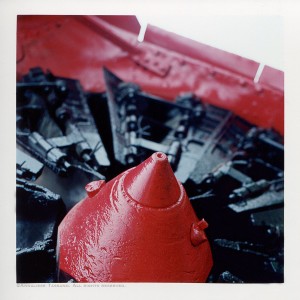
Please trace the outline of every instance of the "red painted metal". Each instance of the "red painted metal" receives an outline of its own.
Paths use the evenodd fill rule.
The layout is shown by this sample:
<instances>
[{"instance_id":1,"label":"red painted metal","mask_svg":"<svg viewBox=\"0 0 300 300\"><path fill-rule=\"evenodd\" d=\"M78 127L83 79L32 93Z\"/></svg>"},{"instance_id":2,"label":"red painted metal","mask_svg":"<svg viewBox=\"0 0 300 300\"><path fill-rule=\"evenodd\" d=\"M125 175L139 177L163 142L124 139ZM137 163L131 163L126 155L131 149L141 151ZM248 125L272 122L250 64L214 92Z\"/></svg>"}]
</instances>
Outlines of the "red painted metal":
<instances>
[{"instance_id":1,"label":"red painted metal","mask_svg":"<svg viewBox=\"0 0 300 300\"><path fill-rule=\"evenodd\" d=\"M17 73L19 77L27 73L30 68L37 66L50 70L56 75L79 79L85 89L91 91L105 91L105 85L101 69L104 65L124 80L137 83L146 91L171 100L181 92L193 92L207 102L230 110L254 124L267 128L273 127L282 134L284 133L284 108L283 73L279 71L266 67L262 73L260 81L254 84L253 80L258 66L256 62L195 42L151 26L147 29L144 43L137 43L137 37L138 27L136 18L131 16L94 16L84 17L91 22L83 22L83 16L18 16L17 47Z\"/></svg>"},{"instance_id":2,"label":"red painted metal","mask_svg":"<svg viewBox=\"0 0 300 300\"><path fill-rule=\"evenodd\" d=\"M67 215L59 226L59 269L81 282L205 282L212 266L212 258L209 244L204 231L208 224L203 220L198 220L182 185L176 180L165 154L157 152L139 166L126 171L106 184L91 183L87 186L89 194L87 198L76 205Z\"/></svg>"},{"instance_id":3,"label":"red painted metal","mask_svg":"<svg viewBox=\"0 0 300 300\"><path fill-rule=\"evenodd\" d=\"M146 91L171 100L183 92L193 92L204 101L230 110L254 124L267 128L272 127L284 134L284 108L283 73L265 66L258 83L253 82L258 63L190 40L152 26L148 27L143 44L137 41L139 26L134 16L18 16L17 33L17 78L23 76L33 67L37 66L48 69L56 75L78 79L87 91L105 91L105 84L101 69L104 65L124 80L137 83ZM59 268L79 281L127 281L204 282L211 268L212 262L211 253L204 231L207 225L206 221L197 219L181 184L177 182L163 154L156 154L139 166L123 173L108 183L101 181L89 183L86 187L88 197L73 208L59 226Z\"/></svg>"},{"instance_id":4,"label":"red painted metal","mask_svg":"<svg viewBox=\"0 0 300 300\"><path fill-rule=\"evenodd\" d=\"M161 29L155 26L149 25L145 33L144 40L169 50L173 51L200 61L208 63L214 66L246 77L250 79L254 78L260 63L242 57L195 41Z\"/></svg>"},{"instance_id":5,"label":"red painted metal","mask_svg":"<svg viewBox=\"0 0 300 300\"><path fill-rule=\"evenodd\" d=\"M96 17L100 18L106 22L107 22L117 27L122 28L122 29L133 33L136 35L138 35L141 27L136 17L129 15L102 15Z\"/></svg>"},{"instance_id":6,"label":"red painted metal","mask_svg":"<svg viewBox=\"0 0 300 300\"><path fill-rule=\"evenodd\" d=\"M260 83L266 84L278 90L283 92L284 90L284 73L268 66L265 66L262 73L260 77Z\"/></svg>"},{"instance_id":7,"label":"red painted metal","mask_svg":"<svg viewBox=\"0 0 300 300\"><path fill-rule=\"evenodd\" d=\"M244 76L252 81L255 77L259 66L258 62L212 47L164 30L154 26L149 25L145 33L144 40L167 49L195 59L209 63L213 66L218 67L224 70ZM261 84L265 84L282 92L284 91L283 78L285 73L265 65L259 81Z\"/></svg>"},{"instance_id":8,"label":"red painted metal","mask_svg":"<svg viewBox=\"0 0 300 300\"><path fill-rule=\"evenodd\" d=\"M132 37L125 33L121 36L119 32L116 28L111 26L106 22L100 18L95 16L83 16L78 18L93 30L113 43L130 54L131 59L139 65L156 74L160 76L165 76L168 72L170 68L170 64L169 57L162 52L156 49L148 48L150 47L145 48L144 45L140 45L136 38L132 39Z\"/></svg>"}]
</instances>

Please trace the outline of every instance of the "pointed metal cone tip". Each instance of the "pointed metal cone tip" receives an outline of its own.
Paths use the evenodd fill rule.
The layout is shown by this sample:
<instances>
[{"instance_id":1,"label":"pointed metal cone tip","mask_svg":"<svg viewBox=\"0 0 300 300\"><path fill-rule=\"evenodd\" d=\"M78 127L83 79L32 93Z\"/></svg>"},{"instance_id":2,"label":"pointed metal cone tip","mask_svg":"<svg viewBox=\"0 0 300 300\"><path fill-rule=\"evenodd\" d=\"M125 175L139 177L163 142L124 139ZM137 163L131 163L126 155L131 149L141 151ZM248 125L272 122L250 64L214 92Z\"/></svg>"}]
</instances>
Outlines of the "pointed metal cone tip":
<instances>
[{"instance_id":1,"label":"pointed metal cone tip","mask_svg":"<svg viewBox=\"0 0 300 300\"><path fill-rule=\"evenodd\" d=\"M130 196L136 201L145 206L156 208L163 208L171 206L177 202L181 193L179 184L176 178L165 154L161 152L157 152L142 163L133 169L129 171L124 180L124 186Z\"/></svg>"}]
</instances>

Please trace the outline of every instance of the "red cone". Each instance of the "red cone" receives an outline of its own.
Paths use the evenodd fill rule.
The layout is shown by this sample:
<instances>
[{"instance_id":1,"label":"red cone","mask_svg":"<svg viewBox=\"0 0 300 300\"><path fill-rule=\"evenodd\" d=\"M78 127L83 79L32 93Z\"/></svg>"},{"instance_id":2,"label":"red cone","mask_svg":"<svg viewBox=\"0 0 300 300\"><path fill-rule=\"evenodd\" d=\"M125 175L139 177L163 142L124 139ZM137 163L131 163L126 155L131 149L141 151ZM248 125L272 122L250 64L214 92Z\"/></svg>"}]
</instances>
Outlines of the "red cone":
<instances>
[{"instance_id":1,"label":"red cone","mask_svg":"<svg viewBox=\"0 0 300 300\"><path fill-rule=\"evenodd\" d=\"M162 153L155 153L142 164L123 173L106 184L102 182L91 182L86 188L89 196L74 207L60 224L58 240L59 250L59 269L79 282L205 282L212 266L212 258L210 248L204 230L207 226L207 222L198 220L193 210L182 185L177 181L169 164L166 155Z\"/></svg>"},{"instance_id":2,"label":"red cone","mask_svg":"<svg viewBox=\"0 0 300 300\"><path fill-rule=\"evenodd\" d=\"M163 153L158 152L153 154L153 155L141 164L129 172L124 180L124 184L126 187L129 195L136 201L145 206L161 208L170 206L174 204L178 201L180 194L180 187L168 161L167 156Z\"/></svg>"}]
</instances>

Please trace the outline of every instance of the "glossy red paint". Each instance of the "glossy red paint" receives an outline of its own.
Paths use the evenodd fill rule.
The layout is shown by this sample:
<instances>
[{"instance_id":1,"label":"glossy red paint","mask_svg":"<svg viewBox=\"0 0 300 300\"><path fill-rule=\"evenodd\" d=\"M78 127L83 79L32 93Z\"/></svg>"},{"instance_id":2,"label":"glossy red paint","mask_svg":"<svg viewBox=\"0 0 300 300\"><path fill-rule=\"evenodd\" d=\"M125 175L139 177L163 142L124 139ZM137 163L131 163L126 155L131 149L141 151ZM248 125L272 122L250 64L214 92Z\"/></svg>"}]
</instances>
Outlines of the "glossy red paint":
<instances>
[{"instance_id":1,"label":"glossy red paint","mask_svg":"<svg viewBox=\"0 0 300 300\"><path fill-rule=\"evenodd\" d=\"M104 184L105 186L105 181L103 180L99 180L97 181L93 181L89 183L85 186L85 190L86 190L88 196L91 197L95 196L103 186Z\"/></svg>"},{"instance_id":2,"label":"glossy red paint","mask_svg":"<svg viewBox=\"0 0 300 300\"><path fill-rule=\"evenodd\" d=\"M191 231L191 241L194 246L197 246L206 241L207 239L204 233L204 228L205 230L208 226L207 222L203 219L200 221L192 224Z\"/></svg>"},{"instance_id":3,"label":"glossy red paint","mask_svg":"<svg viewBox=\"0 0 300 300\"><path fill-rule=\"evenodd\" d=\"M259 126L267 128L273 128L284 134L284 109L283 72L265 66L258 84L253 82L259 63L191 40L163 30L153 26L148 26L145 35L145 40L141 44L137 40L139 26L135 16L18 16L17 47L17 73L19 77L26 74L30 68L37 66L50 70L56 75L79 79L85 89L91 91L105 91L105 86L101 68L105 66L125 81L131 81L140 85L146 91L165 98L171 100L182 92L193 92L204 101L232 111L243 118Z\"/></svg>"},{"instance_id":4,"label":"glossy red paint","mask_svg":"<svg viewBox=\"0 0 300 300\"><path fill-rule=\"evenodd\" d=\"M197 60L206 62L214 66L246 77L250 79L253 79L260 64L252 60L246 59L234 54L229 53L201 43L192 40L167 31L165 31L155 26L149 25L145 33L144 40L153 43L171 51L175 51L181 54Z\"/></svg>"},{"instance_id":5,"label":"glossy red paint","mask_svg":"<svg viewBox=\"0 0 300 300\"><path fill-rule=\"evenodd\" d=\"M133 169L127 175L124 181L124 183L131 198L145 206L156 208L164 208L175 204L180 197L180 188L169 163L167 163L167 158L165 154L161 153L157 153L146 161Z\"/></svg>"},{"instance_id":6,"label":"glossy red paint","mask_svg":"<svg viewBox=\"0 0 300 300\"><path fill-rule=\"evenodd\" d=\"M151 157L138 166L123 173L104 185L100 183L100 190L94 195L90 195L78 204L69 212L60 225L58 233L59 257L59 269L71 276L79 282L205 282L212 266L212 257L209 245L204 230L207 226L207 222L198 220L182 185L176 179L164 153L154 153Z\"/></svg>"}]
</instances>

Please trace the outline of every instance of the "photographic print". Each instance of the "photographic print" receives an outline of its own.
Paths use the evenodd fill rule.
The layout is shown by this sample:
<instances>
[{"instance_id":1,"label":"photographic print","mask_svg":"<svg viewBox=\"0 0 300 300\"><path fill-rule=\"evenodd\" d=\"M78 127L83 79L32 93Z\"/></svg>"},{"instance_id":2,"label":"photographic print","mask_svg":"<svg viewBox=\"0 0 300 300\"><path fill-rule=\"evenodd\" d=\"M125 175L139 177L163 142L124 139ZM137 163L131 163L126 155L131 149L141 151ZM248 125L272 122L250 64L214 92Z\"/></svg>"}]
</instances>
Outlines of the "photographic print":
<instances>
[{"instance_id":1,"label":"photographic print","mask_svg":"<svg viewBox=\"0 0 300 300\"><path fill-rule=\"evenodd\" d=\"M149 24L141 34L141 25L135 15L17 15L16 102L17 177L16 198L16 283L200 283L284 283L284 100L283 71L205 43Z\"/></svg>"}]
</instances>

